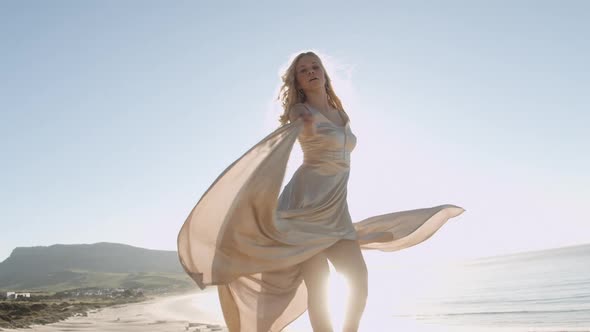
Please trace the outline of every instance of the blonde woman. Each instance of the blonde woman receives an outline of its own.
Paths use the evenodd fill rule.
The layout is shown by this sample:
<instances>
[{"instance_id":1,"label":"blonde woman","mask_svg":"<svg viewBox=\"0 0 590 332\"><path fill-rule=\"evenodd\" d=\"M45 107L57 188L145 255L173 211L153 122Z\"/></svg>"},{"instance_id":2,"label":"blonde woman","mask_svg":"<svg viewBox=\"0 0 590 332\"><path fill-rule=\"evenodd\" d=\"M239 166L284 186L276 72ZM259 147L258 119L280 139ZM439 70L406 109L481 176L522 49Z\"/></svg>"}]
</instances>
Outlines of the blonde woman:
<instances>
[{"instance_id":1,"label":"blonde woman","mask_svg":"<svg viewBox=\"0 0 590 332\"><path fill-rule=\"evenodd\" d=\"M261 141L225 170L202 197L185 221L178 238L178 248L181 264L201 288L211 285L217 285L225 320L231 332L255 332L280 331L307 309L313 331L333 331L327 304L328 260L348 279L350 292L343 329L348 332L357 331L365 306L368 292L367 271L360 249L399 250L419 243L430 237L449 219L462 213L464 209L453 205L444 205L428 208L390 213L352 223L347 204L347 186L351 162L351 153L357 141L351 130L350 120L334 90L320 58L313 51L296 55L284 75L279 97L285 111L280 120L282 126ZM305 160L279 195L289 154L296 140L300 142Z\"/></svg>"},{"instance_id":2,"label":"blonde woman","mask_svg":"<svg viewBox=\"0 0 590 332\"><path fill-rule=\"evenodd\" d=\"M332 331L327 305L327 296L329 269L327 260L331 261L334 267L343 274L350 284L351 295L348 302L344 325L344 331L357 331L365 305L368 291L366 267L347 206L346 197L346 185L348 181L350 154L356 143L356 138L350 130L348 117L332 87L330 79L319 57L310 51L297 56L283 77L283 85L280 98L286 113L280 118L284 124L287 116L291 122L302 116L304 120L304 127L300 140L304 152L305 160L283 192L279 202L279 208L288 210L307 205L323 205L322 209L328 208L333 211L319 218L315 216L306 219L316 227L321 227L325 236L333 238L336 243L301 264L302 275L308 292L308 313L314 331Z\"/></svg>"}]
</instances>

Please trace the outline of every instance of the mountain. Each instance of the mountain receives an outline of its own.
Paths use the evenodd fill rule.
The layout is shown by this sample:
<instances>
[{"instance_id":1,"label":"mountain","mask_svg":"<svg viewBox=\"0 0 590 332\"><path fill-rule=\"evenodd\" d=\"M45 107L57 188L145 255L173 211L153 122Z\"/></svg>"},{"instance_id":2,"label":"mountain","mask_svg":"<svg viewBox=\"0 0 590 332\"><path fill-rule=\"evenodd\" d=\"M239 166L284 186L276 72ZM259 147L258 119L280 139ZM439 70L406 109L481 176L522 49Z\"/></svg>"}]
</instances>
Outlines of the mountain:
<instances>
[{"instance_id":1,"label":"mountain","mask_svg":"<svg viewBox=\"0 0 590 332\"><path fill-rule=\"evenodd\" d=\"M195 285L184 272L179 262L176 251L151 250L122 244L108 243L98 243L94 244L40 246L36 247L21 247L14 249L10 256L0 264L0 289L17 290L57 291L76 288L94 287L117 288L171 289L188 288Z\"/></svg>"}]
</instances>

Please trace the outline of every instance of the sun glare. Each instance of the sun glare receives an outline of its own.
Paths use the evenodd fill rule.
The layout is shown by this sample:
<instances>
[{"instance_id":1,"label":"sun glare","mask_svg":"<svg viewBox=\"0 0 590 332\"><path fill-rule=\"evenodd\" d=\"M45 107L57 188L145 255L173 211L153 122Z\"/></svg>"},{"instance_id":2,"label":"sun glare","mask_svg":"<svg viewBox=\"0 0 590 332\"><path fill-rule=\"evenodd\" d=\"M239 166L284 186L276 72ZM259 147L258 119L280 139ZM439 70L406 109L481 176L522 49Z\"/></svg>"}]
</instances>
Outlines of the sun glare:
<instances>
[{"instance_id":1,"label":"sun glare","mask_svg":"<svg viewBox=\"0 0 590 332\"><path fill-rule=\"evenodd\" d=\"M329 292L329 308L335 332L336 331L342 330L342 327L345 315L346 307L349 295L349 286L343 275L337 272L331 264L330 265Z\"/></svg>"}]
</instances>

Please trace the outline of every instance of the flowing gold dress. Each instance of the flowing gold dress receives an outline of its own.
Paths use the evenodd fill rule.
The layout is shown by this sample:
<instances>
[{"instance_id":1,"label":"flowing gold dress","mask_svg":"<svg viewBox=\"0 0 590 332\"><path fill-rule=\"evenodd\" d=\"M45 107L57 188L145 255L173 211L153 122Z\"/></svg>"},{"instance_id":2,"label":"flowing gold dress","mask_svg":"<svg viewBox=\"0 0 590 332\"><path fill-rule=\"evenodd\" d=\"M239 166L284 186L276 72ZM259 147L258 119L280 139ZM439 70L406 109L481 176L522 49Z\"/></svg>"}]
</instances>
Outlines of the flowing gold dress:
<instances>
[{"instance_id":1,"label":"flowing gold dress","mask_svg":"<svg viewBox=\"0 0 590 332\"><path fill-rule=\"evenodd\" d=\"M301 263L342 239L357 239L363 249L376 249L384 251L395 251L417 244L427 239L449 219L463 213L463 209L452 204L375 216L353 224L347 206L347 185L350 167L350 155L356 144L356 138L351 130L349 121L343 126L337 126L311 107L316 133L312 136L302 135L303 124L301 120L282 126L261 141L226 169L211 186L193 209L181 229L178 238L178 253L182 266L202 289L210 285L217 285L224 318L231 332L255 332L280 331L307 309L307 295L300 271ZM279 195L289 156L298 137L305 160Z\"/></svg>"}]
</instances>

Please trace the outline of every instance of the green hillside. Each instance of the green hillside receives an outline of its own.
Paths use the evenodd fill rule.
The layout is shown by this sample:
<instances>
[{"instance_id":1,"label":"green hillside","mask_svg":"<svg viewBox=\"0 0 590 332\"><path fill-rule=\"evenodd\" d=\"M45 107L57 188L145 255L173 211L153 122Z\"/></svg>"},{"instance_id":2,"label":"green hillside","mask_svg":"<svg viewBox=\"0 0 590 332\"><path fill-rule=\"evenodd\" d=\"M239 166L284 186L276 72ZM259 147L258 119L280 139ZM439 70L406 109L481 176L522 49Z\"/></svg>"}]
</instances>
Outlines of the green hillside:
<instances>
[{"instance_id":1,"label":"green hillside","mask_svg":"<svg viewBox=\"0 0 590 332\"><path fill-rule=\"evenodd\" d=\"M21 290L54 292L71 289L95 287L104 288L140 288L156 291L188 289L194 287L194 283L184 272L178 260L177 252L173 251L150 250L121 244L103 243L86 245L56 245L45 247L15 248L10 257L0 264L0 290Z\"/></svg>"}]
</instances>

